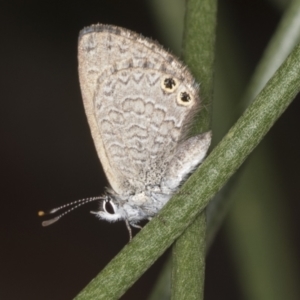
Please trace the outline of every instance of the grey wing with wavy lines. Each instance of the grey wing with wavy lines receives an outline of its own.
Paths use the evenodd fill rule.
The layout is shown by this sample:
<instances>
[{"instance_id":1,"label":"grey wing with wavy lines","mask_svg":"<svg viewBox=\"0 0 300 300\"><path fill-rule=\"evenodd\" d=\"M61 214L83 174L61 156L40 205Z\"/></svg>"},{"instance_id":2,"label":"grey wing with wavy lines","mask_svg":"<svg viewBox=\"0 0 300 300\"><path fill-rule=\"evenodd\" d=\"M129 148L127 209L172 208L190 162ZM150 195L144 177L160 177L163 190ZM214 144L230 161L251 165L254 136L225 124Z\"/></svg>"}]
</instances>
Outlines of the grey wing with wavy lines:
<instances>
[{"instance_id":1,"label":"grey wing with wavy lines","mask_svg":"<svg viewBox=\"0 0 300 300\"><path fill-rule=\"evenodd\" d=\"M146 186L160 185L165 174L171 174L170 163L175 160L180 161L180 146L184 141L186 127L199 107L198 86L187 68L155 42L139 35L129 30L109 25L98 25L89 26L80 32L78 50L80 84L85 110L97 152L110 184L115 193L122 195L126 195L143 191Z\"/></svg>"}]
</instances>

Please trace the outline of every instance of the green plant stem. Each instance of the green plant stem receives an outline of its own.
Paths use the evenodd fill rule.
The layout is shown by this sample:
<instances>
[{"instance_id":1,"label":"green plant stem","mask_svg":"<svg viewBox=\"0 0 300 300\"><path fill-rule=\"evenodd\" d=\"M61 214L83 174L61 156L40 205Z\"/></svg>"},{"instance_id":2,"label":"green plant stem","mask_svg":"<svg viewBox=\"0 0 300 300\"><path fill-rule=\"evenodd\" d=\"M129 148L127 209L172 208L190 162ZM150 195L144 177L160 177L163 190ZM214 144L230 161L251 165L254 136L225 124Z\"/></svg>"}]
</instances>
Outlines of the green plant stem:
<instances>
[{"instance_id":1,"label":"green plant stem","mask_svg":"<svg viewBox=\"0 0 300 300\"><path fill-rule=\"evenodd\" d=\"M193 133L198 134L200 132L204 132L210 129L211 119L210 111L212 107L213 83L213 78L214 74L213 69L215 57L215 48L217 1L215 0L188 0L186 3L186 11L184 29L182 53L185 62L191 71L196 80L200 83L200 95L202 108L193 129Z\"/></svg>"},{"instance_id":2,"label":"green plant stem","mask_svg":"<svg viewBox=\"0 0 300 300\"><path fill-rule=\"evenodd\" d=\"M235 203L230 211L226 227L229 239L229 243L240 283L245 299L253 299L274 300L285 299L294 300L299 299L299 275L295 266L296 254L290 240L289 217L286 210L287 204L280 179L282 175L279 171L269 143L264 142L255 152L251 158L251 162L244 171L230 198ZM243 104L246 105L253 100L300 39L300 0L293 0L285 12L276 31L264 53L248 88Z\"/></svg>"},{"instance_id":3,"label":"green plant stem","mask_svg":"<svg viewBox=\"0 0 300 300\"><path fill-rule=\"evenodd\" d=\"M300 89L300 46L297 46L286 61L275 74L255 100L231 129L222 141L212 152L197 171L191 176L183 186L180 193L176 194L153 220L146 225L137 235L106 267L75 299L118 299L153 263L180 235L195 219L200 212L204 209L212 197L226 182L258 144L271 127L292 101ZM189 194L189 201L186 201L186 194Z\"/></svg>"},{"instance_id":4,"label":"green plant stem","mask_svg":"<svg viewBox=\"0 0 300 300\"><path fill-rule=\"evenodd\" d=\"M183 38L183 58L186 63L201 86L200 97L202 101L202 107L210 108L212 102L213 82L215 35L216 24L217 0L188 0L186 4L185 26ZM178 238L173 247L172 256L173 260L172 271L172 280L171 299L203 299L204 290L206 243L206 217L204 211L182 235ZM208 131L211 118L209 109L203 109L201 114L198 118L197 126L201 132Z\"/></svg>"},{"instance_id":5,"label":"green plant stem","mask_svg":"<svg viewBox=\"0 0 300 300\"><path fill-rule=\"evenodd\" d=\"M300 0L292 0L285 12L275 33L269 43L257 67L245 94L243 101L243 109L248 106L251 101L255 98L275 72L297 44L300 40Z\"/></svg>"},{"instance_id":6,"label":"green plant stem","mask_svg":"<svg viewBox=\"0 0 300 300\"><path fill-rule=\"evenodd\" d=\"M205 249L206 241L206 220L205 213L201 213L196 219L185 231L174 244L172 250L172 280L171 299L203 299L204 285L205 255L206 253Z\"/></svg>"},{"instance_id":7,"label":"green plant stem","mask_svg":"<svg viewBox=\"0 0 300 300\"><path fill-rule=\"evenodd\" d=\"M266 138L251 156L250 161L247 165L231 197L234 202L227 219L225 226L229 246L233 262L233 266L236 270L238 280L244 299L267 300L279 300L283 299L294 300L299 299L299 277L295 263L297 255L290 239L289 221L287 211L287 204L280 182L280 175L277 171L275 161Z\"/></svg>"},{"instance_id":8,"label":"green plant stem","mask_svg":"<svg viewBox=\"0 0 300 300\"><path fill-rule=\"evenodd\" d=\"M300 0L293 0L290 4L283 16L281 21L277 29L269 43L257 68L244 95L243 100L239 106L240 111L244 111L249 104L261 90L263 87L286 58L300 39ZM221 225L232 203L231 194L231 190L235 188L235 180L230 187L226 187L222 194L216 197L208 209L209 214L208 219L208 233L207 231L208 245L210 246L216 233ZM228 84L240 85L241 77L237 74L242 73L242 70L238 70L233 73L231 69L231 76L236 73L237 78L232 78ZM222 88L222 97L227 99L236 96L231 92L233 91ZM222 113L229 107L228 114L234 110L231 104L226 103L226 107L222 107ZM223 31L218 34L222 37L227 34ZM222 80L228 79L228 75L226 73ZM235 51L234 56L239 58L239 54ZM226 26L223 25L225 30L229 25L227 22ZM228 125L226 124L222 124L222 129ZM238 61L238 66L242 65L242 62ZM235 44L235 42L231 40L231 44ZM223 40L222 44L223 48L225 43ZM231 62L231 66L235 63ZM223 52L227 49L222 49ZM223 68L220 72L224 70L224 66ZM224 196L226 193L226 199Z\"/></svg>"}]
</instances>

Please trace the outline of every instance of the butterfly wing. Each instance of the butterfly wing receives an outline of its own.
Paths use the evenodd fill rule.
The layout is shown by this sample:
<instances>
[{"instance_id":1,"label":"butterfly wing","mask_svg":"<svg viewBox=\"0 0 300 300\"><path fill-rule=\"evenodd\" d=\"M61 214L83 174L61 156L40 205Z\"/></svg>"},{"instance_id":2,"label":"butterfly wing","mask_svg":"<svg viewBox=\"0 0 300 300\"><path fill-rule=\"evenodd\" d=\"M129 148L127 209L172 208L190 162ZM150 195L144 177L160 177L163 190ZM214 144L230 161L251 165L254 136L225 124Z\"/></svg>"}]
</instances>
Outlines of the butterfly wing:
<instances>
[{"instance_id":1,"label":"butterfly wing","mask_svg":"<svg viewBox=\"0 0 300 300\"><path fill-rule=\"evenodd\" d=\"M129 30L113 26L100 24L86 28L80 33L78 54L80 83L85 110L97 152L104 170L114 192L121 195L126 195L143 191L146 186L154 186L159 185L178 144L184 135L186 126L199 105L198 92L198 87L188 70L173 56L156 43Z\"/></svg>"}]
</instances>

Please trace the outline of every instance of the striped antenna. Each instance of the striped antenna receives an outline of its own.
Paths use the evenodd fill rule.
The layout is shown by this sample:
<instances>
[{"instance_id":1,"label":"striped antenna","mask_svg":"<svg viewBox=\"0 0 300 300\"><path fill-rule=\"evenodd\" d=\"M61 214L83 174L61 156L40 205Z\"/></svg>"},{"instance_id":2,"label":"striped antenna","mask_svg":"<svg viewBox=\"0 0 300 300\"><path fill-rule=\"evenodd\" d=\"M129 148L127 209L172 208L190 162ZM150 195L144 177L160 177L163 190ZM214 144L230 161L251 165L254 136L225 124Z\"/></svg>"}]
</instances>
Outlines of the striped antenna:
<instances>
[{"instance_id":1,"label":"striped antenna","mask_svg":"<svg viewBox=\"0 0 300 300\"><path fill-rule=\"evenodd\" d=\"M48 226L58 221L59 219L68 214L72 211L80 207L81 206L94 201L104 199L104 197L102 196L96 196L98 197L94 197L86 198L78 200L68 203L56 208L52 209L48 211L40 211L38 212L38 216L43 217L41 216L53 214L68 207L71 207L59 215L53 218L42 222L42 226Z\"/></svg>"}]
</instances>

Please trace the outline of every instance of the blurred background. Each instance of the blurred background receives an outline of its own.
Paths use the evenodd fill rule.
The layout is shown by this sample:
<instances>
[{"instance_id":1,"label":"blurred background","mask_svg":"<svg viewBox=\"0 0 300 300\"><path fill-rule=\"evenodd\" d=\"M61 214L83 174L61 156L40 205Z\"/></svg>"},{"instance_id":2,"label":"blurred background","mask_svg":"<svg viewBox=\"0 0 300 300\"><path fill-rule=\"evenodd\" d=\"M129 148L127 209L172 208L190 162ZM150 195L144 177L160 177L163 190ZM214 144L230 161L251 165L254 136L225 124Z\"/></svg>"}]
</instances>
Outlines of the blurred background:
<instances>
[{"instance_id":1,"label":"blurred background","mask_svg":"<svg viewBox=\"0 0 300 300\"><path fill-rule=\"evenodd\" d=\"M36 211L49 209L80 198L101 195L107 183L91 138L80 94L77 70L77 36L83 27L96 23L112 24L128 28L158 41L173 53L180 55L184 10L184 0L137 1L131 0L88 0L58 1L13 0L0 2L0 71L1 203L1 256L0 273L1 279L0 298L5 300L26 299L62 300L74 298L105 266L122 248L128 241L128 232L123 222L112 224L98 221L89 211L98 209L95 202L74 212L52 226L43 228ZM205 299L260 299L257 295L285 294L284 299L299 299L299 269L300 237L299 233L300 189L299 99L296 99L278 121L264 140L246 162L251 172L241 172L241 180L236 193L232 196L235 204L216 237L207 257ZM215 96L213 107L214 144L218 142L238 117L240 112L239 105L246 85L280 20L287 1L237 0L222 0L218 9L218 18ZM168 253L165 253L151 268L121 299L144 299L149 295ZM269 296L260 296L263 300L274 299Z\"/></svg>"}]
</instances>

